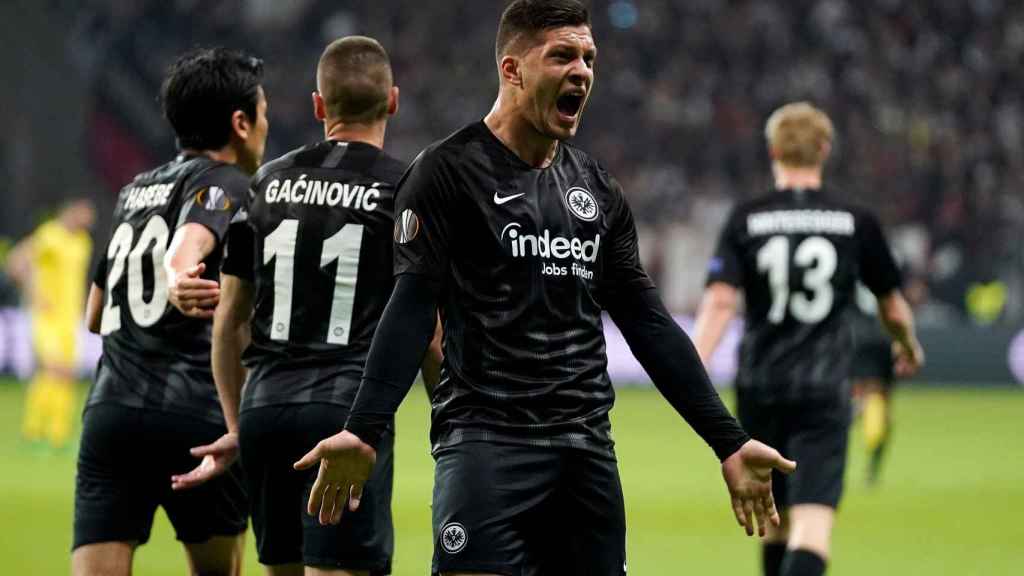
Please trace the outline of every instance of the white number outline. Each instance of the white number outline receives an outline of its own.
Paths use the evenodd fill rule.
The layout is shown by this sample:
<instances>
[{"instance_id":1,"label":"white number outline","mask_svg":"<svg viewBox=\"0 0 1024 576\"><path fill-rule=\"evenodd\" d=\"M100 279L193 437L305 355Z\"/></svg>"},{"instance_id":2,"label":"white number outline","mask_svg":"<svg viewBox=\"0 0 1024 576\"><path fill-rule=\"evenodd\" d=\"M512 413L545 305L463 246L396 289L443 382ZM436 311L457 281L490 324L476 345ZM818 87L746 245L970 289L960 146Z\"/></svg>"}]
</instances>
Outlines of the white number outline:
<instances>
[{"instance_id":1,"label":"white number outline","mask_svg":"<svg viewBox=\"0 0 1024 576\"><path fill-rule=\"evenodd\" d=\"M113 234L107 250L107 257L111 262L106 281L106 304L102 313L100 334L106 336L122 328L120 309L113 301L113 291L122 278L127 263L127 283L126 292L129 311L134 322L141 327L149 327L159 321L167 307L168 289L165 270L162 265L170 234L169 226L161 215L153 215L139 236L138 243L132 248L135 241L133 227L127 222L120 224ZM153 265L154 283L152 295L148 302L144 299L143 257L151 245L150 260Z\"/></svg>"}]
</instances>

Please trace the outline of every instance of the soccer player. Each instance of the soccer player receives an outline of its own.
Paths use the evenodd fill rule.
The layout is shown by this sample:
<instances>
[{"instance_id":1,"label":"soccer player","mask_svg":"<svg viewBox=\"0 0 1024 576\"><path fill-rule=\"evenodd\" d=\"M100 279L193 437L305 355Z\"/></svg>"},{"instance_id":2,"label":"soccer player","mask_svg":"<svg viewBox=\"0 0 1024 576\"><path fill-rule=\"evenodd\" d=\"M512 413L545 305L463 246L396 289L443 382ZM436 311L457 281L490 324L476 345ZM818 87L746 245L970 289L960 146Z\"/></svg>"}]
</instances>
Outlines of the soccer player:
<instances>
[{"instance_id":1,"label":"soccer player","mask_svg":"<svg viewBox=\"0 0 1024 576\"><path fill-rule=\"evenodd\" d=\"M343 522L342 509L359 510L378 451L386 451L391 418L410 386L434 330L435 311L441 309L445 357L441 381L432 394L432 445L436 461L433 515L435 537L434 572L445 574L553 574L620 575L626 572L624 507L608 415L615 396L608 376L601 313L606 308L661 391L714 450L721 462L737 521L750 533L777 519L771 499L769 470L795 467L768 446L750 440L722 404L689 340L670 316L639 262L635 227L620 186L594 159L571 144L593 84L596 53L588 12L577 0L516 0L503 12L495 44L500 83L497 101L486 118L427 148L402 179L396 201L396 286L373 340L363 380L344 430L320 443L296 464L301 469L321 464L308 507L324 523Z\"/></svg>"},{"instance_id":2,"label":"soccer player","mask_svg":"<svg viewBox=\"0 0 1024 576\"><path fill-rule=\"evenodd\" d=\"M88 302L87 319L90 329L103 335L103 353L85 411L76 483L72 566L74 574L130 575L134 547L147 542L156 508L162 505L185 549L192 574L239 574L243 538L247 523L247 502L237 469L192 492L173 492L169 479L194 467L189 448L213 442L226 431L210 367L211 323L208 317L219 295L214 290L187 304L195 317L186 316L167 304L170 287L196 269L207 276L219 269L224 236L248 194L249 177L260 165L268 128L260 60L241 53L218 48L194 51L180 58L170 68L162 87L163 110L177 137L181 153L174 160L138 176L120 192L114 215L114 230L95 275Z\"/></svg>"},{"instance_id":3,"label":"soccer player","mask_svg":"<svg viewBox=\"0 0 1024 576\"><path fill-rule=\"evenodd\" d=\"M740 292L746 297L746 324L736 381L739 419L754 437L779 447L802 464L790 478L775 477L775 501L782 511L782 526L770 527L762 549L765 575L805 576L823 574L828 560L834 513L840 499L851 410L848 383L852 343L846 314L852 303L858 278L877 296L881 319L896 343L900 373L911 373L921 365L924 356L915 336L911 311L900 290L901 277L874 215L844 200L841 192L823 187L822 170L831 149L834 128L825 114L807 103L795 103L780 108L768 119L766 133L777 190L738 206L728 219L708 271L707 286L697 319L695 343L703 361L708 362L727 325L736 314Z\"/></svg>"},{"instance_id":4,"label":"soccer player","mask_svg":"<svg viewBox=\"0 0 1024 576\"><path fill-rule=\"evenodd\" d=\"M389 430L381 439L375 471L365 488L363 506L340 526L321 526L303 512L316 473L295 471L290 465L345 420L357 390L373 335L393 286L394 190L406 166L382 151L387 121L398 109L399 91L393 82L388 54L375 39L355 36L338 39L325 48L317 68L317 91L313 95L313 115L324 124L325 140L293 151L263 166L253 181L253 194L248 210L248 228L231 232L221 283L221 302L214 319L213 360L216 380L229 432L216 443L196 452L215 456L212 462L174 480L178 488L189 488L217 475L234 460L239 451L253 507L253 521L260 561L276 576L309 574L389 574L394 541L391 513L393 433ZM428 354L423 374L434 386L440 357ZM251 341L244 358L250 375L243 391L242 350L251 335Z\"/></svg>"},{"instance_id":5,"label":"soccer player","mask_svg":"<svg viewBox=\"0 0 1024 576\"><path fill-rule=\"evenodd\" d=\"M95 221L95 208L88 199L76 199L64 205L57 216L41 225L28 237L13 248L8 261L8 273L28 295L32 327L32 341L38 366L27 391L22 430L23 437L30 442L46 440L54 449L66 446L70 438L73 417L75 365L78 349L78 337L85 299L85 289L92 244L89 232Z\"/></svg>"},{"instance_id":6,"label":"soccer player","mask_svg":"<svg viewBox=\"0 0 1024 576\"><path fill-rule=\"evenodd\" d=\"M891 435L891 394L894 382L894 371L891 338L884 332L877 318L877 304L866 289L859 286L852 321L854 328L854 357L851 369L851 378L853 382L853 397L859 404L865 442L868 454L867 485L875 485L879 480L883 459Z\"/></svg>"}]
</instances>

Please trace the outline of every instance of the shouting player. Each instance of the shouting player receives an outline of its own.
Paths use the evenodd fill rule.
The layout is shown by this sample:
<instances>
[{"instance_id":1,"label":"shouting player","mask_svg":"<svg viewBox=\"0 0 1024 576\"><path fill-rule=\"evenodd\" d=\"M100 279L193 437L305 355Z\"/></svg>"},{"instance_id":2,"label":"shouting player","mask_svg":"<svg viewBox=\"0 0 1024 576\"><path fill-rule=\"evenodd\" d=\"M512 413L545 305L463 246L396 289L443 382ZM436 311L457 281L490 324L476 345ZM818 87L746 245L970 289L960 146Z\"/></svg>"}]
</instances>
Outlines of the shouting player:
<instances>
[{"instance_id":1,"label":"shouting player","mask_svg":"<svg viewBox=\"0 0 1024 576\"><path fill-rule=\"evenodd\" d=\"M249 176L260 165L267 133L266 100L261 86L262 64L258 59L221 48L191 52L172 65L161 89L165 115L176 133L181 154L170 162L138 176L120 192L114 215L114 230L93 280L86 317L91 330L103 335L103 353L85 411L76 485L73 574L128 575L135 547L147 541L156 507L163 506L185 550L193 574L238 574L241 567L241 543L247 523L247 505L238 470L191 492L173 492L169 478L193 468L190 447L211 443L226 431L210 367L211 323L207 318L218 297L214 290L187 304L194 317L188 317L168 305L169 287L195 270L218 271L227 227L247 198Z\"/></svg>"},{"instance_id":2,"label":"shouting player","mask_svg":"<svg viewBox=\"0 0 1024 576\"><path fill-rule=\"evenodd\" d=\"M924 356L914 333L911 310L900 292L901 277L874 215L845 201L838 191L822 188L822 169L831 149L834 128L825 114L805 102L780 107L768 120L766 131L776 191L738 206L727 221L709 271L706 290L697 319L695 341L702 359L707 363L737 310L740 291L746 296L746 331L741 346L737 379L738 415L745 428L755 437L777 446L802 463L790 478L775 477L775 503L782 509L783 525L770 528L762 549L765 575L807 576L823 574L828 559L834 514L841 495L851 408L847 385L852 353L847 311L853 304L858 278L877 296L881 320L897 343L899 372L911 373L921 365Z\"/></svg>"},{"instance_id":3,"label":"shouting player","mask_svg":"<svg viewBox=\"0 0 1024 576\"><path fill-rule=\"evenodd\" d=\"M22 432L25 439L33 442L47 440L52 448L61 448L67 445L71 435L73 418L75 365L78 355L78 339L92 244L89 232L95 222L95 209L90 200L78 199L66 203L55 218L42 224L28 237L13 248L7 264L9 274L27 294L32 324L32 341L37 363L35 374L27 390Z\"/></svg>"},{"instance_id":4,"label":"shouting player","mask_svg":"<svg viewBox=\"0 0 1024 576\"><path fill-rule=\"evenodd\" d=\"M501 87L494 107L483 121L473 123L423 152L400 183L396 207L396 286L373 341L363 381L344 431L321 442L296 465L301 468L321 464L308 509L325 523L339 522L344 508L358 510L378 450L386 452L391 418L409 388L434 330L434 311L441 309L445 358L440 385L434 390L431 437L436 461L433 518L435 534L435 574L555 574L618 575L626 573L624 507L608 415L615 396L608 376L601 313L608 310L660 390L719 456L737 520L751 533L776 516L770 490L770 469L790 470L795 466L769 447L749 439L722 404L689 340L670 316L639 262L635 226L619 185L594 159L565 142L575 134L593 84L596 51L587 10L576 0L516 0L503 13L495 45Z\"/></svg>"},{"instance_id":5,"label":"shouting player","mask_svg":"<svg viewBox=\"0 0 1024 576\"><path fill-rule=\"evenodd\" d=\"M229 432L215 444L196 451L215 456L212 462L174 480L181 489L197 485L220 473L240 454L251 499L259 558L273 576L312 574L389 574L394 541L391 514L393 436L390 429L379 445L378 464L364 491L364 505L341 526L322 526L302 512L316 473L295 471L290 465L345 419L358 389L370 343L393 286L392 267L395 188L405 166L382 151L387 121L399 108L388 55L377 41L364 37L347 37L329 44L320 58L312 107L316 119L324 124L325 141L293 151L265 165L255 176L246 229L232 230L221 278L221 302L214 320L213 360L216 380ZM432 354L424 364L424 376L434 385L440 357ZM244 355L249 377L243 391L242 350L251 335L251 344Z\"/></svg>"}]
</instances>

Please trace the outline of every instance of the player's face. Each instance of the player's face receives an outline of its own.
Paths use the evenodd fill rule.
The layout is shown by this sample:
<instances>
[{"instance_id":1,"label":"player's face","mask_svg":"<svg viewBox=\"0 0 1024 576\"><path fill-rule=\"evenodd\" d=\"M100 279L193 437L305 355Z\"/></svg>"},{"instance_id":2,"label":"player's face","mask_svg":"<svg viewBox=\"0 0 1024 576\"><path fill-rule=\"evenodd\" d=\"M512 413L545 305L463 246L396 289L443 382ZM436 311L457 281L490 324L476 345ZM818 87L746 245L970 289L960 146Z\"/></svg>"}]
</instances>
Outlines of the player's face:
<instances>
[{"instance_id":1,"label":"player's face","mask_svg":"<svg viewBox=\"0 0 1024 576\"><path fill-rule=\"evenodd\" d=\"M255 173L261 164L265 149L265 145L269 127L267 117L267 102L263 88L261 86L258 91L258 100L256 110L256 120L250 124L239 155L239 166L250 173Z\"/></svg>"},{"instance_id":2,"label":"player's face","mask_svg":"<svg viewBox=\"0 0 1024 576\"><path fill-rule=\"evenodd\" d=\"M524 94L523 104L525 113L538 131L554 139L563 140L574 137L594 81L594 68L597 50L589 27L584 26L549 29L539 36L539 43L528 51L522 61L522 70Z\"/></svg>"}]
</instances>

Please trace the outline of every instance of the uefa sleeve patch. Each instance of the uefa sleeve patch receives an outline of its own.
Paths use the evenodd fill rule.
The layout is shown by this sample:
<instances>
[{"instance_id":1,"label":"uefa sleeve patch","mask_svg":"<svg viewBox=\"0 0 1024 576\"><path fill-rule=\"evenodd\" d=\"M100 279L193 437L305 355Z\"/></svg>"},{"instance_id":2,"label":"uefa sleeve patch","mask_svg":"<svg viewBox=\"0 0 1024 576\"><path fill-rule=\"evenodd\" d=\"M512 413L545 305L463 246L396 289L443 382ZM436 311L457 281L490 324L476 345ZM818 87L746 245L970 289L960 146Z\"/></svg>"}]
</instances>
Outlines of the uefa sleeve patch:
<instances>
[{"instance_id":1,"label":"uefa sleeve patch","mask_svg":"<svg viewBox=\"0 0 1024 576\"><path fill-rule=\"evenodd\" d=\"M394 235L394 241L399 244L407 244L413 240L418 236L420 229L420 222L418 216L410 209L406 209L401 214L395 224Z\"/></svg>"},{"instance_id":2,"label":"uefa sleeve patch","mask_svg":"<svg viewBox=\"0 0 1024 576\"><path fill-rule=\"evenodd\" d=\"M215 186L212 186L199 190L195 197L195 203L201 206L208 211L225 211L229 210L232 204L229 196L222 188Z\"/></svg>"}]
</instances>

